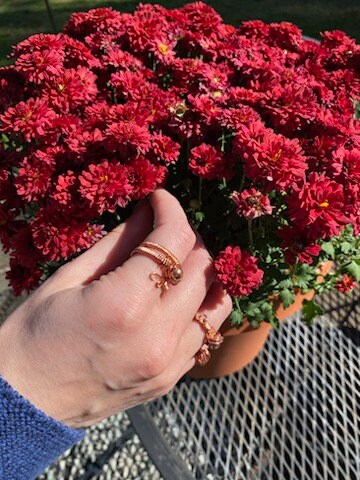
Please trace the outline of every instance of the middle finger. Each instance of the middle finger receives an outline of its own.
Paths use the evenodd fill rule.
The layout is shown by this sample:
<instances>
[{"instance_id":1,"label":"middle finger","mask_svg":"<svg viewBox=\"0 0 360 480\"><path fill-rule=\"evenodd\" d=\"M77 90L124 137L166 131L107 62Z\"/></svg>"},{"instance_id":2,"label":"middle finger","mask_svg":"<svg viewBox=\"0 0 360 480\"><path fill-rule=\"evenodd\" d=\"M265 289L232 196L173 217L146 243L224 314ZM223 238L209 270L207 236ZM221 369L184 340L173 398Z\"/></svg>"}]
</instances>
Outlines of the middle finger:
<instances>
[{"instance_id":1,"label":"middle finger","mask_svg":"<svg viewBox=\"0 0 360 480\"><path fill-rule=\"evenodd\" d=\"M215 274L213 266L213 260L204 245L199 235L197 235L197 242L193 250L188 256L182 266L184 275L182 280L175 288L170 290L162 297L160 306L162 314L162 318L167 319L174 317L174 312L178 313L176 320L176 327L172 326L172 333L179 338L189 325L189 321L196 313L203 302L215 279Z\"/></svg>"}]
</instances>

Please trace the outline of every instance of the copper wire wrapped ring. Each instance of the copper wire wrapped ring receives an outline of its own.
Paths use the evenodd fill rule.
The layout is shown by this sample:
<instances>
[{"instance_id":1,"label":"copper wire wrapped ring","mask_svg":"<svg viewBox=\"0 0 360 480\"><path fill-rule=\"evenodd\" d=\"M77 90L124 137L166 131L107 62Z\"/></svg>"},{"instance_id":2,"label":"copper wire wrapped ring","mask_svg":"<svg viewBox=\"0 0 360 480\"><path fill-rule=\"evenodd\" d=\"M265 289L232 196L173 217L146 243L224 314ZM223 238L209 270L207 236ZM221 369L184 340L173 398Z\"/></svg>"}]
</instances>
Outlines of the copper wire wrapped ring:
<instances>
[{"instance_id":1,"label":"copper wire wrapped ring","mask_svg":"<svg viewBox=\"0 0 360 480\"><path fill-rule=\"evenodd\" d=\"M183 272L179 261L171 252L164 247L154 242L144 242L131 252L130 256L137 254L143 254L156 261L156 262L160 267L162 271L161 275L154 272L149 275L150 279L156 282L155 286L165 291L169 289L169 284L176 285L180 282L183 276Z\"/></svg>"},{"instance_id":2,"label":"copper wire wrapped ring","mask_svg":"<svg viewBox=\"0 0 360 480\"><path fill-rule=\"evenodd\" d=\"M201 326L205 333L205 340L209 347L211 349L215 350L219 348L224 340L224 338L219 331L218 331L213 327L208 322L206 314L201 314L199 313L195 315L194 320Z\"/></svg>"}]
</instances>

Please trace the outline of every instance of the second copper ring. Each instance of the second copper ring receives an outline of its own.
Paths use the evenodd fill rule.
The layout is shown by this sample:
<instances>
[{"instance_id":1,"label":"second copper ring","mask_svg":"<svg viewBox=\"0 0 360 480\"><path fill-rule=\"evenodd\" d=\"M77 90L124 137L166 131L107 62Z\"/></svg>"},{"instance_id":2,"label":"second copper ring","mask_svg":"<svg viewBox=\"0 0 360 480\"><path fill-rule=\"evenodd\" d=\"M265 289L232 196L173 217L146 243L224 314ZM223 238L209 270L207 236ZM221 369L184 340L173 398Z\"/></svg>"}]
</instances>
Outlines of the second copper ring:
<instances>
[{"instance_id":1,"label":"second copper ring","mask_svg":"<svg viewBox=\"0 0 360 480\"><path fill-rule=\"evenodd\" d=\"M197 352L194 357L195 359L196 364L200 366L205 366L209 361L211 357L211 355L208 344L204 343Z\"/></svg>"},{"instance_id":2,"label":"second copper ring","mask_svg":"<svg viewBox=\"0 0 360 480\"><path fill-rule=\"evenodd\" d=\"M205 340L208 345L210 349L216 350L220 347L224 340L224 338L221 333L209 324L206 314L197 313L193 319L201 326L204 331L205 335Z\"/></svg>"}]
</instances>

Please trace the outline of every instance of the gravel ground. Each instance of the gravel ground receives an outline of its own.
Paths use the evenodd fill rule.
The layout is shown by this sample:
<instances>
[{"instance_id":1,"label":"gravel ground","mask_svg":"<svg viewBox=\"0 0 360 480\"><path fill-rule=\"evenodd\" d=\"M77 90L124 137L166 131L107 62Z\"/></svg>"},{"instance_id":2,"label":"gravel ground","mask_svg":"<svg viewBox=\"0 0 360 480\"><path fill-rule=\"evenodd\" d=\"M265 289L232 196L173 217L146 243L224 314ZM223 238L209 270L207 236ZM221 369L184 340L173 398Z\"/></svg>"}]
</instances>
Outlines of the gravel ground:
<instances>
[{"instance_id":1,"label":"gravel ground","mask_svg":"<svg viewBox=\"0 0 360 480\"><path fill-rule=\"evenodd\" d=\"M139 437L135 435L129 440L110 457L102 468L94 475L85 475L85 466L87 470L92 463L94 472L96 468L95 460L109 448L112 443L121 438L129 426L130 422L126 414L122 413L111 417L96 425L86 430L85 438L72 449L67 452L54 464L47 469L37 480L114 480L118 479L141 480L161 480L162 478L156 468L152 463L147 453L141 444Z\"/></svg>"},{"instance_id":2,"label":"gravel ground","mask_svg":"<svg viewBox=\"0 0 360 480\"><path fill-rule=\"evenodd\" d=\"M5 273L8 267L8 257L0 248L0 291L5 289L7 287L7 283L5 277Z\"/></svg>"}]
</instances>

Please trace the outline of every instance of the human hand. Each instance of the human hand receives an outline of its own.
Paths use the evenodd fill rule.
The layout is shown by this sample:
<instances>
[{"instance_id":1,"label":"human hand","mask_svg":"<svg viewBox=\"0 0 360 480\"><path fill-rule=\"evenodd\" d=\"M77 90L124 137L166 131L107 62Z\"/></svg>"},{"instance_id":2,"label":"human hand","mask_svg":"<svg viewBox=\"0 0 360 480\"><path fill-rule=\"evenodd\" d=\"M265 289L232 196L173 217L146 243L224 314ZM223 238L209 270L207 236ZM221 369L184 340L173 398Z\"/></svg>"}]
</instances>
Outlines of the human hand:
<instances>
[{"instance_id":1,"label":"human hand","mask_svg":"<svg viewBox=\"0 0 360 480\"><path fill-rule=\"evenodd\" d=\"M179 202L165 190L160 189L150 195L150 201L142 202L128 220L113 230L90 249L61 268L31 295L8 319L0 330L0 374L25 397L44 412L73 428L88 426L113 414L167 393L194 364L194 355L203 343L204 335L199 325L192 320L197 312L206 313L212 326L218 328L230 313L232 305L231 299L215 280L211 258L198 235L194 233ZM143 255L129 256L132 250L145 240L158 243L171 251L179 260L183 269L183 280L164 293L148 277L151 272L161 271L154 261Z\"/></svg>"}]
</instances>

